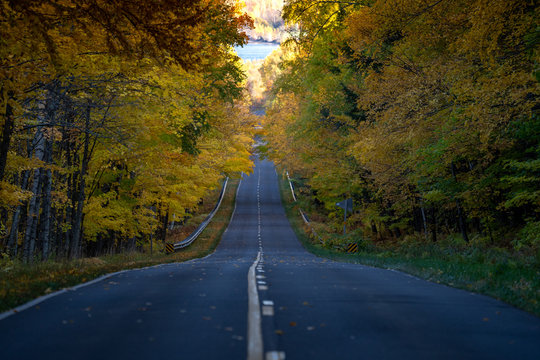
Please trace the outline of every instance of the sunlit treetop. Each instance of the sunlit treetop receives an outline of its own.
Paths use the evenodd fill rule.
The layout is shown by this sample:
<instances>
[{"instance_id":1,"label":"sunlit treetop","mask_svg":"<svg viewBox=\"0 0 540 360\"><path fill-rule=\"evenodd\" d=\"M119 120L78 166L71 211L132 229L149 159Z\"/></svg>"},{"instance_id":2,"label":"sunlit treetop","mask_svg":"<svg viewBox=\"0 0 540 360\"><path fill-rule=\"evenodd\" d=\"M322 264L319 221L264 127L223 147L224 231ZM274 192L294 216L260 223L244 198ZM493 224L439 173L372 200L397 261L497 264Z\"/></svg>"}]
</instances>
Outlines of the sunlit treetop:
<instances>
[{"instance_id":1,"label":"sunlit treetop","mask_svg":"<svg viewBox=\"0 0 540 360\"><path fill-rule=\"evenodd\" d=\"M0 12L0 16L13 25L24 23L32 29L35 37L45 43L50 56L54 58L57 54L59 43L55 35L63 35L77 38L80 44L86 44L89 51L105 51L110 53L132 57L153 57L159 59L170 57L186 69L196 68L204 64L208 59L226 51L229 46L245 44L248 39L243 29L251 25L251 19L246 15L239 12L236 4L221 0L120 0L116 1L96 0L12 0L3 2Z\"/></svg>"}]
</instances>

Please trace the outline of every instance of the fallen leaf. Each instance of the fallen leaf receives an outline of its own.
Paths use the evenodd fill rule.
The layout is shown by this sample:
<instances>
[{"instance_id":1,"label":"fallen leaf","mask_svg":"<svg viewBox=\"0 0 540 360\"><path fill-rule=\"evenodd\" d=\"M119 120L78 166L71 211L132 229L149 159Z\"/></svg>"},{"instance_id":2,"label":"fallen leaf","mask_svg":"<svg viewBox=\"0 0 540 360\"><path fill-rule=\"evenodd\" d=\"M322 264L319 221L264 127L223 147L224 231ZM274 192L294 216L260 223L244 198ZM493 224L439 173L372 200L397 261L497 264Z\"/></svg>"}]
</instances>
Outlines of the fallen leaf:
<instances>
[{"instance_id":1,"label":"fallen leaf","mask_svg":"<svg viewBox=\"0 0 540 360\"><path fill-rule=\"evenodd\" d=\"M276 331L275 329L275 333L278 335L282 335L285 333L281 330L277 329Z\"/></svg>"},{"instance_id":2,"label":"fallen leaf","mask_svg":"<svg viewBox=\"0 0 540 360\"><path fill-rule=\"evenodd\" d=\"M293 321L292 321L288 324L292 327L298 326L297 325L297 323Z\"/></svg>"}]
</instances>

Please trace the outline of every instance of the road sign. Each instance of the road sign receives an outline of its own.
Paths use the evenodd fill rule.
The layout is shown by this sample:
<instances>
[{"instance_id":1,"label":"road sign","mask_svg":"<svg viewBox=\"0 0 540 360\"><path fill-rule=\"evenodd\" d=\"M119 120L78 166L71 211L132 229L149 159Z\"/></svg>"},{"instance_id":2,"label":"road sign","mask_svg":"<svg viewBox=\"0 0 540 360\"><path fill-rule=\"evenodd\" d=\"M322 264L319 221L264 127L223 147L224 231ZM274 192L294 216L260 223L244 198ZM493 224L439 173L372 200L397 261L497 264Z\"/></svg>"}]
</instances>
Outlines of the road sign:
<instances>
[{"instance_id":1,"label":"road sign","mask_svg":"<svg viewBox=\"0 0 540 360\"><path fill-rule=\"evenodd\" d=\"M346 233L346 226L347 212L352 212L353 210L353 203L352 198L348 198L340 202L336 203L336 207L337 206L344 209L344 219L343 230L344 236Z\"/></svg>"},{"instance_id":2,"label":"road sign","mask_svg":"<svg viewBox=\"0 0 540 360\"><path fill-rule=\"evenodd\" d=\"M358 252L358 244L356 243L349 243L347 246L347 252L350 253L354 253Z\"/></svg>"},{"instance_id":3,"label":"road sign","mask_svg":"<svg viewBox=\"0 0 540 360\"><path fill-rule=\"evenodd\" d=\"M345 210L351 212L353 211L353 203L352 198L349 198L335 204L337 206L344 209Z\"/></svg>"},{"instance_id":4,"label":"road sign","mask_svg":"<svg viewBox=\"0 0 540 360\"><path fill-rule=\"evenodd\" d=\"M166 252L169 253L174 253L174 245L172 244L166 244Z\"/></svg>"}]
</instances>

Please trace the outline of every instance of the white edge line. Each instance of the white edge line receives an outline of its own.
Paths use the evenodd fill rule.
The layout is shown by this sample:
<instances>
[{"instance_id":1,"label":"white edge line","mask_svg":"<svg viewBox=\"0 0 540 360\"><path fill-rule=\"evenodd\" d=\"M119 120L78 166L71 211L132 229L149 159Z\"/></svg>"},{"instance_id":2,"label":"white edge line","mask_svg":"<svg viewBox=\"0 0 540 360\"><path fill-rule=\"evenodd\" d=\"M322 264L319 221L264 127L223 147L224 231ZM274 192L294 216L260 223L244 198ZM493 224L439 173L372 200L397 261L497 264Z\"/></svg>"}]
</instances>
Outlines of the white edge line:
<instances>
[{"instance_id":1,"label":"white edge line","mask_svg":"<svg viewBox=\"0 0 540 360\"><path fill-rule=\"evenodd\" d=\"M262 337L261 316L259 300L257 289L255 273L255 269L261 257L261 253L259 251L256 259L249 269L248 274L248 313L247 354L247 360L263 360L263 344Z\"/></svg>"},{"instance_id":2,"label":"white edge line","mask_svg":"<svg viewBox=\"0 0 540 360\"><path fill-rule=\"evenodd\" d=\"M116 272L103 275L97 278L87 282L71 287L62 289L52 293L45 295L39 297L26 303L12 309L6 311L0 314L0 321L6 318L21 312L51 298L70 291L75 291L79 289L96 283L119 274L130 271L144 270L146 269L158 267L166 265L188 263L195 260L199 260L204 259L212 255L212 253L202 258L194 259L183 262L177 263L171 263L154 265L146 267L134 269L123 270ZM231 217L231 221L234 216L236 208L236 198L235 201L235 206ZM236 197L239 191L242 179L241 179L238 186ZM259 254L256 262L258 262Z\"/></svg>"},{"instance_id":3,"label":"white edge line","mask_svg":"<svg viewBox=\"0 0 540 360\"><path fill-rule=\"evenodd\" d=\"M63 289L58 291L57 291L40 297L17 307L9 310L0 314L0 320L2 320L25 310L42 302L48 299L68 291L67 289Z\"/></svg>"},{"instance_id":4,"label":"white edge line","mask_svg":"<svg viewBox=\"0 0 540 360\"><path fill-rule=\"evenodd\" d=\"M96 283L119 274L130 271L144 270L146 269L158 267L166 265L175 264L173 263L169 263L165 264L161 264L140 268L123 270L103 275L95 279L68 288L64 288L55 292L41 296L26 303L12 309L6 311L0 314L0 320L4 319L21 312L39 304L49 299L64 293L71 291L75 291L79 289ZM183 262L177 264L185 263L189 263L191 261L204 259L212 255L212 253L202 258L194 259ZM238 186L236 194L237 197L240 187L241 183L241 179ZM236 198L235 200L235 205L231 219L231 221L236 209Z\"/></svg>"},{"instance_id":5,"label":"white edge line","mask_svg":"<svg viewBox=\"0 0 540 360\"><path fill-rule=\"evenodd\" d=\"M192 259L187 261L181 262L177 262L153 265L145 267L140 268L128 269L115 272L103 275L95 279L70 287L59 290L52 293L41 296L26 303L12 309L6 311L0 314L0 321L6 318L21 312L39 304L49 299L67 292L72 291L76 291L81 288L91 285L122 273L133 271L139 271L164 266L168 266L176 264L186 264L195 261L199 261L206 258L211 256L213 254L210 254L202 258Z\"/></svg>"},{"instance_id":6,"label":"white edge line","mask_svg":"<svg viewBox=\"0 0 540 360\"><path fill-rule=\"evenodd\" d=\"M16 314L23 311L51 298L64 293L71 291L75 291L83 287L88 286L111 277L130 270L123 270L116 272L112 273L103 275L102 276L87 282L77 285L73 287L65 288L49 294L41 296L24 304L0 314L0 321L8 317ZM134 270L141 270L145 268L139 269L131 269Z\"/></svg>"}]
</instances>

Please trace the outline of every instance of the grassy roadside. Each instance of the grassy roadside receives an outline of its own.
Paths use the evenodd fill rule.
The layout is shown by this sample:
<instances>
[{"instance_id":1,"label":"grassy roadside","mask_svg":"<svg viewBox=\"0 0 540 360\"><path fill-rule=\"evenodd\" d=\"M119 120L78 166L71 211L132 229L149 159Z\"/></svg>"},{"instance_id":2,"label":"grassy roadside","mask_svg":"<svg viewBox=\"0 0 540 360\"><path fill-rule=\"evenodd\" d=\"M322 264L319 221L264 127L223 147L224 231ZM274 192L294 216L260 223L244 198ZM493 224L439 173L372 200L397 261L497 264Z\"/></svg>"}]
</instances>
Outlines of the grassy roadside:
<instances>
[{"instance_id":1,"label":"grassy roadside","mask_svg":"<svg viewBox=\"0 0 540 360\"><path fill-rule=\"evenodd\" d=\"M472 245L458 245L441 242L435 243L418 242L374 244L367 241L359 241L359 253L350 254L326 247L311 239L309 228L305 225L293 200L287 180L280 177L280 190L283 204L294 231L306 249L316 255L338 261L357 263L378 267L399 270L433 282L440 283L474 292L491 296L534 314L540 317L540 267L535 257L525 257L495 248L484 248Z\"/></svg>"},{"instance_id":2,"label":"grassy roadside","mask_svg":"<svg viewBox=\"0 0 540 360\"><path fill-rule=\"evenodd\" d=\"M187 248L173 254L164 254L163 249L163 244L155 245L153 254L136 252L83 259L74 261L56 262L52 261L31 265L27 265L7 259L0 259L0 313L8 310L40 296L85 282L106 274L126 269L131 269L173 262L181 262L206 256L215 250L232 216L239 179L231 179L220 208L208 226L193 244ZM201 222L212 209L218 198L220 188L205 198L201 211L192 218L186 225L187 230L197 227L197 221ZM171 234L168 242L178 241L185 232L177 231Z\"/></svg>"}]
</instances>

